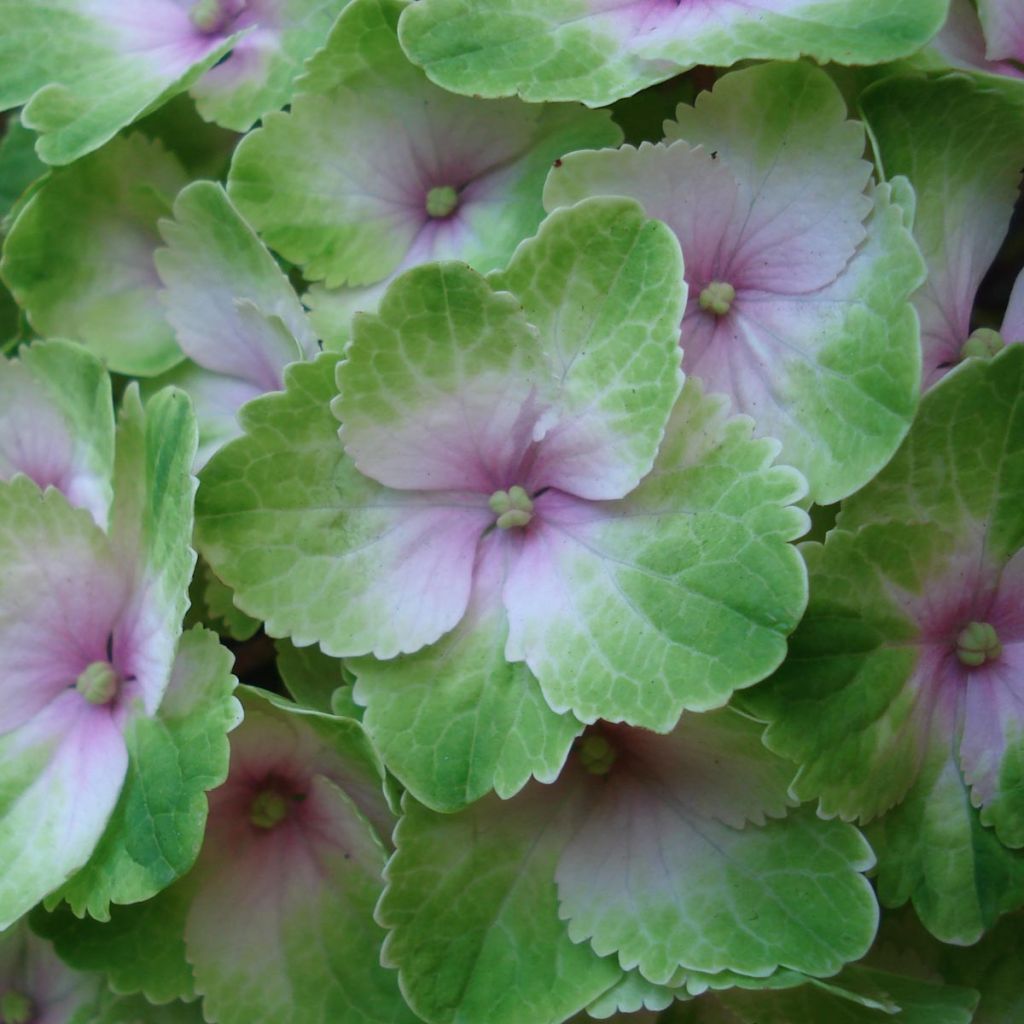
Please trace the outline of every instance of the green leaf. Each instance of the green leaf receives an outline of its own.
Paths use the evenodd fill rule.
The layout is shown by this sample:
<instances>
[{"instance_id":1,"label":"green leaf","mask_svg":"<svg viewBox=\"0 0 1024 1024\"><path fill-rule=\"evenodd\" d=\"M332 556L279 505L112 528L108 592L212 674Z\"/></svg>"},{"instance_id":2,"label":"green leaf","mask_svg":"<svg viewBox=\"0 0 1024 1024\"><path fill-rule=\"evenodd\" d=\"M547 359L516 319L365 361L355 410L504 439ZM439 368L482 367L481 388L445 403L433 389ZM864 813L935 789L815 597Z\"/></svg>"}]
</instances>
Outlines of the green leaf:
<instances>
[{"instance_id":1,"label":"green leaf","mask_svg":"<svg viewBox=\"0 0 1024 1024\"><path fill-rule=\"evenodd\" d=\"M424 0L409 7L401 20L401 41L407 53L438 84L455 92L491 97L517 94L528 101L581 100L591 106L603 105L699 64L726 66L752 58L793 59L806 54L821 63L832 61L854 64L878 63L913 53L939 29L947 13L944 0L907 0L896 7L887 0L796 0L780 12L778 4L716 4L709 10L632 2L609 5L576 0Z\"/></svg>"},{"instance_id":2,"label":"green leaf","mask_svg":"<svg viewBox=\"0 0 1024 1024\"><path fill-rule=\"evenodd\" d=\"M93 1015L83 1019L73 1018L68 1024L204 1024L205 1020L199 1001L188 1003L177 1002L155 1007L142 996L120 997L108 993L103 996L97 1006L88 1012Z\"/></svg>"},{"instance_id":3,"label":"green leaf","mask_svg":"<svg viewBox=\"0 0 1024 1024\"><path fill-rule=\"evenodd\" d=\"M288 692L300 706L325 713L332 713L332 698L336 691L345 684L344 667L341 661L323 654L315 645L300 648L284 639L276 641L277 665Z\"/></svg>"},{"instance_id":4,"label":"green leaf","mask_svg":"<svg viewBox=\"0 0 1024 1024\"><path fill-rule=\"evenodd\" d=\"M232 591L218 579L204 562L199 568L203 582L202 597L207 613L218 624L225 635L234 641L247 641L259 630L261 623L241 611L234 605Z\"/></svg>"},{"instance_id":5,"label":"green leaf","mask_svg":"<svg viewBox=\"0 0 1024 1024\"><path fill-rule=\"evenodd\" d=\"M4 245L0 272L39 335L63 337L82 342L115 372L150 377L169 369L183 358L157 299L158 284L153 268L153 252L160 243L156 221L169 213L171 200L187 180L180 163L158 143L135 135L116 139L100 151L65 169L53 172L21 209Z\"/></svg>"},{"instance_id":6,"label":"green leaf","mask_svg":"<svg viewBox=\"0 0 1024 1024\"><path fill-rule=\"evenodd\" d=\"M648 981L637 969L623 974L622 980L589 1005L586 1009L587 1019L608 1020L619 1021L619 1015L633 1015L644 1009L655 1012L663 1010L672 1004L677 997L686 998L681 991L673 987L657 985Z\"/></svg>"},{"instance_id":7,"label":"green leaf","mask_svg":"<svg viewBox=\"0 0 1024 1024\"><path fill-rule=\"evenodd\" d=\"M0 223L23 201L29 187L44 175L49 168L37 158L34 148L36 136L22 125L19 119L9 116L0 144Z\"/></svg>"},{"instance_id":8,"label":"green leaf","mask_svg":"<svg viewBox=\"0 0 1024 1024\"><path fill-rule=\"evenodd\" d=\"M185 958L184 929L189 903L187 881L164 890L151 899L136 904L111 908L110 920L104 923L88 918L80 919L65 905L48 914L37 908L31 919L33 929L53 943L62 960L78 970L103 972L113 990L123 995L141 994L154 1003L167 1003L177 999L195 999L192 971Z\"/></svg>"}]
</instances>

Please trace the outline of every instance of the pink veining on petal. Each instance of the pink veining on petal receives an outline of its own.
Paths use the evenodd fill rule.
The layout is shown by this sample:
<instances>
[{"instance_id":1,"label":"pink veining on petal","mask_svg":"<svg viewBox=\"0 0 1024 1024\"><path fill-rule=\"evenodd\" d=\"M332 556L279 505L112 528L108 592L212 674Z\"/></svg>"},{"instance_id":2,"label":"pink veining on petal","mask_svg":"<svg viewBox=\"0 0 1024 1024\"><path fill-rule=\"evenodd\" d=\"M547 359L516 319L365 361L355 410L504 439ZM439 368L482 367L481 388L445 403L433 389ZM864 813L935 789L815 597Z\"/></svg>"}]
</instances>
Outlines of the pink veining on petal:
<instances>
[{"instance_id":1,"label":"pink veining on petal","mask_svg":"<svg viewBox=\"0 0 1024 1024\"><path fill-rule=\"evenodd\" d=\"M1019 742L1024 736L1024 550L1018 552L1003 570L989 596L987 606L972 608L973 620L991 623L1003 648L999 657L975 668L960 668L966 676L966 692L960 758L965 777L971 786L974 801L981 806L991 799L997 791L1001 761L1008 742Z\"/></svg>"},{"instance_id":2,"label":"pink veining on petal","mask_svg":"<svg viewBox=\"0 0 1024 1024\"><path fill-rule=\"evenodd\" d=\"M379 779L361 765L354 765L318 739L317 735L303 724L294 724L286 718L251 706L246 713L245 725L233 732L231 738L231 767L228 781L211 795L211 817L230 819L247 816L251 793L258 791L266 778L272 776L283 780L297 791L305 791L313 775L322 775L341 787L372 823L385 835L390 832L393 817L384 799ZM241 815L240 804L245 804L245 813Z\"/></svg>"},{"instance_id":3,"label":"pink veining on petal","mask_svg":"<svg viewBox=\"0 0 1024 1024\"><path fill-rule=\"evenodd\" d=\"M111 29L116 46L128 53L144 54L156 73L170 82L179 77L193 65L206 57L229 37L231 31L204 33L194 25L189 16L193 4L183 0L148 0L146 4L126 3L121 0L85 0L82 6L85 13L101 21Z\"/></svg>"},{"instance_id":4,"label":"pink veining on petal","mask_svg":"<svg viewBox=\"0 0 1024 1024\"><path fill-rule=\"evenodd\" d=\"M384 852L342 793L354 797L353 786L375 805L371 810L390 829L390 820L379 792L370 794L368 782L337 753L327 747L307 723L287 714L251 708L240 728L233 735L229 779L211 794L207 837L195 871L196 886L186 928L186 945L202 991L207 976L234 969L241 950L248 969L275 981L268 990L288 989L275 983L287 977L286 952L297 930L319 920L326 904L346 900L346 886L366 877L379 878Z\"/></svg>"},{"instance_id":5,"label":"pink veining on petal","mask_svg":"<svg viewBox=\"0 0 1024 1024\"><path fill-rule=\"evenodd\" d=\"M0 735L19 727L65 692L90 663L106 660L108 643L116 632L129 587L126 576L68 538L47 538L47 550L37 552L27 565L7 567L8 586L21 595L16 605L8 603L8 613L0 623L0 670L3 676L4 699L0 708Z\"/></svg>"},{"instance_id":6,"label":"pink veining on petal","mask_svg":"<svg viewBox=\"0 0 1024 1024\"><path fill-rule=\"evenodd\" d=\"M506 373L482 372L459 391L433 394L417 409L415 418L406 418L396 425L360 425L357 432L343 424L340 434L346 450L363 473L386 486L405 491L467 491L486 496L524 481L535 452L534 437L550 411L537 392L542 383L524 378L512 381Z\"/></svg>"},{"instance_id":7,"label":"pink veining on petal","mask_svg":"<svg viewBox=\"0 0 1024 1024\"><path fill-rule=\"evenodd\" d=\"M891 593L918 624L920 656L910 685L918 689L925 720L938 736L950 738L959 730L959 758L975 802L981 806L996 793L1000 766L1008 740L1024 735L1024 550L1018 552L1003 569L985 560L980 529L974 543L966 545L952 555L941 578L930 580L921 594L911 594L893 589ZM958 638L971 623L986 623L994 629L1002 648L999 656L978 665L965 664L958 655Z\"/></svg>"}]
</instances>

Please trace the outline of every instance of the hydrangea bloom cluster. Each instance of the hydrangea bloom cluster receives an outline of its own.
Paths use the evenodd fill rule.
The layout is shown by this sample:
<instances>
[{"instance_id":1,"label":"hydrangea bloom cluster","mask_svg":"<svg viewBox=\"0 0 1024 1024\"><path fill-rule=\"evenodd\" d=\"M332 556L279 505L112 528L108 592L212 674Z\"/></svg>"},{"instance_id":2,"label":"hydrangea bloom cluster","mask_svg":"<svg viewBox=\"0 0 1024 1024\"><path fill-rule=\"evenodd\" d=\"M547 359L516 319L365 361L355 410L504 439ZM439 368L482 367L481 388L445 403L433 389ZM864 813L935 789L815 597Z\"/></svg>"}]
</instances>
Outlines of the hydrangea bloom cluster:
<instances>
[{"instance_id":1,"label":"hydrangea bloom cluster","mask_svg":"<svg viewBox=\"0 0 1024 1024\"><path fill-rule=\"evenodd\" d=\"M1013 0L0 0L0 1024L820 1024L1014 1024L1024 1016L1024 240L1019 212L1024 149L1024 8Z\"/></svg>"}]
</instances>

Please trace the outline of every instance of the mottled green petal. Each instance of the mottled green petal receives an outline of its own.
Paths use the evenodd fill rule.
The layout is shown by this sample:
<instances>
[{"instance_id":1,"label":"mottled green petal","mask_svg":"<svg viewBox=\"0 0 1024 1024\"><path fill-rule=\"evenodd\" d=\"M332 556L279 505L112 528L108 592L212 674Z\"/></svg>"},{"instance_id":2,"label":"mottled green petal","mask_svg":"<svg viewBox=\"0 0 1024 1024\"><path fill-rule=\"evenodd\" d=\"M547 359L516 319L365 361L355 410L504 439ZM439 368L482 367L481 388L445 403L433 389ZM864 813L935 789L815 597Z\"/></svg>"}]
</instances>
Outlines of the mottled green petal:
<instances>
[{"instance_id":1,"label":"mottled green petal","mask_svg":"<svg viewBox=\"0 0 1024 1024\"><path fill-rule=\"evenodd\" d=\"M537 330L559 381L558 424L545 436L537 482L548 482L586 499L622 498L650 471L682 383L677 331L687 296L678 244L666 226L647 219L639 205L620 199L593 199L549 216L535 237L519 247L506 271L491 275L493 286L512 292Z\"/></svg>"},{"instance_id":2,"label":"mottled green petal","mask_svg":"<svg viewBox=\"0 0 1024 1024\"><path fill-rule=\"evenodd\" d=\"M389 289L378 314L361 316L336 377L340 394L331 406L341 423L340 436L346 452L359 471L388 488L410 491L470 491L487 497L495 491L526 480L511 480L531 443L540 439L551 420L557 383L546 348L549 339L540 337L514 296L494 291L485 279L464 264L454 263L429 264L404 273Z\"/></svg>"},{"instance_id":3,"label":"mottled green petal","mask_svg":"<svg viewBox=\"0 0 1024 1024\"><path fill-rule=\"evenodd\" d=\"M107 147L67 168L54 171L23 207L4 244L1 273L39 335L64 337L84 343L115 372L144 376L159 374L183 359L157 297L159 284L153 264L153 252L160 243L156 221L170 212L170 201L187 180L179 161L156 142L137 134L112 141Z\"/></svg>"},{"instance_id":4,"label":"mottled green petal","mask_svg":"<svg viewBox=\"0 0 1024 1024\"><path fill-rule=\"evenodd\" d=\"M192 406L186 394L174 388L166 388L154 395L143 409L136 385L131 384L122 397L117 426L111 537L132 577L133 593L121 616L121 645L137 645L146 663L143 697L147 714L155 714L169 676L188 603L188 592L197 557L191 546L194 515L193 506L197 483L191 472L197 444L197 431Z\"/></svg>"},{"instance_id":5,"label":"mottled green petal","mask_svg":"<svg viewBox=\"0 0 1024 1024\"><path fill-rule=\"evenodd\" d=\"M636 1L611 4L585 0L420 0L403 17L400 34L406 51L437 83L456 92L489 96L519 95L530 101L578 99L597 107L669 78L697 63L724 66L750 58L796 59L800 55L852 64L878 63L913 53L941 27L946 8L942 0L906 0L895 6L888 0L776 0L739 4L715 2L694 6Z\"/></svg>"}]
</instances>

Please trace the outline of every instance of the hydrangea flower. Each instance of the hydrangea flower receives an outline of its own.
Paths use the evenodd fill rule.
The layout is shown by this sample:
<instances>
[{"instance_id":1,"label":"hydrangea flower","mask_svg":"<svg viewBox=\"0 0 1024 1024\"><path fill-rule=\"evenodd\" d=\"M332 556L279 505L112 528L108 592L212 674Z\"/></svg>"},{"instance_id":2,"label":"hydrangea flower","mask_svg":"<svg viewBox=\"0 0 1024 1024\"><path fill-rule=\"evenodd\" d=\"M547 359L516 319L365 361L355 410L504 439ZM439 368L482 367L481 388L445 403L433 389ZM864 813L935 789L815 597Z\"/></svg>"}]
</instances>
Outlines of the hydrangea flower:
<instances>
[{"instance_id":1,"label":"hydrangea flower","mask_svg":"<svg viewBox=\"0 0 1024 1024\"><path fill-rule=\"evenodd\" d=\"M160 144L137 133L114 141L70 167L55 170L23 205L5 241L0 272L34 328L42 336L64 337L83 343L117 373L148 376L164 372L184 358L157 298L160 283L153 264L153 251L161 243L156 222L169 211L172 199L189 180L178 159Z\"/></svg>"},{"instance_id":2,"label":"hydrangea flower","mask_svg":"<svg viewBox=\"0 0 1024 1024\"><path fill-rule=\"evenodd\" d=\"M0 822L0 850L5 868L0 880L0 927L6 926L55 889L79 911L105 917L110 902L146 899L187 868L198 850L206 811L204 791L219 782L226 767L226 731L236 722L228 655L204 630L180 636L194 558L190 545L194 480L189 476L196 431L186 396L170 389L153 398L144 414L135 388L124 395L118 428L108 531L103 532L85 509L76 509L50 479L44 491L21 471L0 485L0 677L0 785L5 795ZM57 349L28 350L30 369L44 365L38 353ZM110 423L109 408L98 410L99 424Z\"/></svg>"},{"instance_id":3,"label":"hydrangea flower","mask_svg":"<svg viewBox=\"0 0 1024 1024\"><path fill-rule=\"evenodd\" d=\"M752 416L757 434L781 440L783 459L807 475L812 500L826 505L861 487L890 457L909 426L918 399L918 336L908 296L923 280L923 268L908 229L910 197L900 187L869 187L870 166L862 159L865 141L862 125L848 120L840 93L823 72L808 65L767 64L728 74L691 107L681 104L662 144L571 154L551 171L544 196L550 210L592 195L628 195L675 231L683 250L690 293L681 334L684 370L700 378L709 390L729 395L735 410Z\"/></svg>"},{"instance_id":4,"label":"hydrangea flower","mask_svg":"<svg viewBox=\"0 0 1024 1024\"><path fill-rule=\"evenodd\" d=\"M106 972L112 985L122 991L142 991L155 1000L202 997L205 1015L224 1024L247 1024L255 1020L293 1024L415 1024L399 992L396 975L378 962L384 935L372 912L384 885L382 875L395 818L385 798L382 765L357 721L304 710L281 698L245 687L239 689L246 720L232 735L230 771L224 784L210 794L210 814L202 851L192 872L148 905L117 908L110 925L78 920L67 912L40 922L70 964Z\"/></svg>"},{"instance_id":5,"label":"hydrangea flower","mask_svg":"<svg viewBox=\"0 0 1024 1024\"><path fill-rule=\"evenodd\" d=\"M792 639L792 656L773 679L748 699L772 723L765 742L802 765L793 790L801 798L818 797L822 814L870 822L867 833L879 857L878 886L883 904L895 907L910 899L925 925L944 942L973 943L999 914L1024 904L1024 556L1020 498L1024 484L1022 394L1024 386L1024 346L1017 345L988 361L970 357L926 396L908 440L881 475L845 505L825 543L804 546L812 580L809 612Z\"/></svg>"},{"instance_id":6,"label":"hydrangea flower","mask_svg":"<svg viewBox=\"0 0 1024 1024\"><path fill-rule=\"evenodd\" d=\"M888 175L907 175L918 196L913 230L928 267L928 278L913 299L921 322L923 386L930 387L966 356L1007 343L1024 341L1024 296L1018 288L999 339L991 330L972 334L972 316L977 290L1005 238L1018 194L1024 157L1024 116L1019 105L961 75L938 79L894 78L866 90L861 103L878 144L881 163Z\"/></svg>"},{"instance_id":7,"label":"hydrangea flower","mask_svg":"<svg viewBox=\"0 0 1024 1024\"><path fill-rule=\"evenodd\" d=\"M156 383L174 383L189 393L195 402L200 439L196 468L201 468L216 449L241 432L236 411L251 398L282 388L284 367L294 361L312 358L321 351L302 305L284 274L250 227L242 219L218 184L197 181L183 190L174 202L174 220L162 220L159 226L168 248L157 250L153 258L164 289L160 295L179 346L191 360Z\"/></svg>"},{"instance_id":8,"label":"hydrangea flower","mask_svg":"<svg viewBox=\"0 0 1024 1024\"><path fill-rule=\"evenodd\" d=\"M596 1000L634 970L653 985L708 987L707 977L721 974L761 986L780 968L827 977L866 951L874 935L878 913L872 889L861 873L874 863L870 849L855 828L794 810L787 789L792 770L760 743L761 725L729 708L687 716L669 736L602 722L584 734L555 784L532 784L506 803L491 795L456 814L440 815L406 798L378 917L389 930L383 961L398 968L409 1004L429 1023L485 1019L491 1024L513 1024L529 1006L531 1022L553 1024Z\"/></svg>"},{"instance_id":9,"label":"hydrangea flower","mask_svg":"<svg viewBox=\"0 0 1024 1024\"><path fill-rule=\"evenodd\" d=\"M102 983L98 976L75 971L65 965L47 942L31 933L25 921L0 934L0 1020L5 1024L82 1024L94 1018L83 1015L94 1009Z\"/></svg>"},{"instance_id":10,"label":"hydrangea flower","mask_svg":"<svg viewBox=\"0 0 1024 1024\"><path fill-rule=\"evenodd\" d=\"M622 137L606 112L589 112L575 105L531 106L515 102L490 103L454 96L434 86L404 57L396 37L396 21L405 4L399 0L354 0L342 15L323 50L311 61L289 113L270 116L239 145L230 173L229 190L234 202L272 248L301 269L314 285L306 295L317 331L327 344L340 348L348 338L353 312L375 309L390 280L407 268L436 259L461 259L483 273L504 265L517 244L535 231L544 214L541 198L544 177L553 160L576 148L616 144Z\"/></svg>"},{"instance_id":11,"label":"hydrangea flower","mask_svg":"<svg viewBox=\"0 0 1024 1024\"><path fill-rule=\"evenodd\" d=\"M115 0L50 0L43 6L31 0L6 0L1 10L5 27L0 36L0 110L25 104L23 123L41 134L37 150L46 163L68 164L106 143L117 131L191 86L203 116L242 131L264 114L285 105L304 61L321 45L345 0L149 0L143 5Z\"/></svg>"},{"instance_id":12,"label":"hydrangea flower","mask_svg":"<svg viewBox=\"0 0 1024 1024\"><path fill-rule=\"evenodd\" d=\"M208 463L199 496L198 543L242 610L265 621L268 633L342 657L375 655L352 662L369 732L400 779L432 806L457 807L496 786L510 796L532 775L553 779L581 722L601 717L670 730L683 708L720 707L735 689L755 683L779 663L806 596L799 556L787 542L806 530L805 514L787 505L804 492L800 475L772 464L777 445L749 440L749 422L724 417L721 402L681 386L677 332L685 291L678 247L670 233L626 199L595 199L553 215L490 283L463 264L435 264L409 271L391 286L377 315L362 315L335 382L335 358L290 368L286 394L259 399L241 413L246 435Z\"/></svg>"},{"instance_id":13,"label":"hydrangea flower","mask_svg":"<svg viewBox=\"0 0 1024 1024\"><path fill-rule=\"evenodd\" d=\"M941 27L947 8L940 0L795 0L708 0L686 3L671 0L419 0L403 16L400 33L405 50L439 85L457 92L491 97L517 94L530 101L580 99L593 107L609 103L699 64L727 66L751 58L794 59L802 55L847 64L874 64L911 54Z\"/></svg>"}]
</instances>

